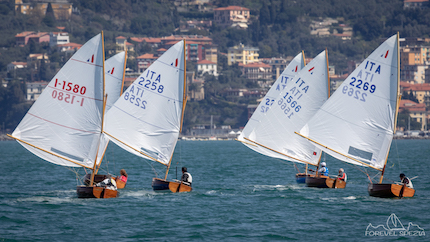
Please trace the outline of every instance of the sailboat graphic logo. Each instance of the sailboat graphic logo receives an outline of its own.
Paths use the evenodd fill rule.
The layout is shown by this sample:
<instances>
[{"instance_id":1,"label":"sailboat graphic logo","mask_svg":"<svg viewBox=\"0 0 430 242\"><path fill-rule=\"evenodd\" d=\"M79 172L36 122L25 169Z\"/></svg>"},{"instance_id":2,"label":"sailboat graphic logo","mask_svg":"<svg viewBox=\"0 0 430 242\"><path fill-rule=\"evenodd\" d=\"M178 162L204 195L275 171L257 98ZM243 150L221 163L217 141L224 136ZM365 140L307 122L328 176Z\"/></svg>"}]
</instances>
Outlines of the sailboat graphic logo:
<instances>
[{"instance_id":1,"label":"sailboat graphic logo","mask_svg":"<svg viewBox=\"0 0 430 242\"><path fill-rule=\"evenodd\" d=\"M365 236L402 236L406 237L425 236L425 231L419 226L411 222L410 221L406 227L402 224L399 218L393 213L388 218L385 226L381 224L382 225L373 226L370 222L365 231Z\"/></svg>"}]
</instances>

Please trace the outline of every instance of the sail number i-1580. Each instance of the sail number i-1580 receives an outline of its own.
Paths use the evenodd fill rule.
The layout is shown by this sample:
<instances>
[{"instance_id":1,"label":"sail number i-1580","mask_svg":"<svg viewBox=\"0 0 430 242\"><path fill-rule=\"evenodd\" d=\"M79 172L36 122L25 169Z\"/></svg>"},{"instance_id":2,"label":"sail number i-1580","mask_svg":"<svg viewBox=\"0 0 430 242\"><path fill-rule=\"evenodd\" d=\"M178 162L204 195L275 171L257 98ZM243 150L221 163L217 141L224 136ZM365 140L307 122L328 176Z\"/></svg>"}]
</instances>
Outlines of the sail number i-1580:
<instances>
[{"instance_id":1,"label":"sail number i-1580","mask_svg":"<svg viewBox=\"0 0 430 242\"><path fill-rule=\"evenodd\" d=\"M83 106L84 101L84 97L80 98L72 94L62 92L61 90L65 90L65 91L83 95L86 93L86 88L85 86L81 86L77 84L74 84L70 82L62 81L62 82L57 79L55 81L54 87L56 88L61 86L62 88L57 91L55 88L52 92L52 98L56 99L60 101L64 101L71 104L75 103L80 103L80 106Z\"/></svg>"}]
</instances>

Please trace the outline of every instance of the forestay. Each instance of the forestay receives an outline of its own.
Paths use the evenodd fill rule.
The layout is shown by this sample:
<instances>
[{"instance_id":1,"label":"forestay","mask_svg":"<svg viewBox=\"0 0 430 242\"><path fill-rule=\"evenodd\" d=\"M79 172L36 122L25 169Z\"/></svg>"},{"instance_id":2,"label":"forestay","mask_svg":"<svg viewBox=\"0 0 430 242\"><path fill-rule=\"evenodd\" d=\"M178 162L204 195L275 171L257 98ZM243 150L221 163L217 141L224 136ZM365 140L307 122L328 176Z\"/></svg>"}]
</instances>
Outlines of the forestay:
<instances>
[{"instance_id":1,"label":"forestay","mask_svg":"<svg viewBox=\"0 0 430 242\"><path fill-rule=\"evenodd\" d=\"M378 169L383 168L392 141L397 109L398 79L398 44L396 36L392 36L381 45L351 73L334 94L309 121L301 130L300 134L308 138L330 155L338 159L357 165L366 165Z\"/></svg>"},{"instance_id":2,"label":"forestay","mask_svg":"<svg viewBox=\"0 0 430 242\"><path fill-rule=\"evenodd\" d=\"M36 155L52 163L64 166L81 166L92 167L96 156L101 129L101 123L103 107L103 44L102 35L100 34L90 40L74 54L54 77L17 127L12 134L23 146Z\"/></svg>"},{"instance_id":3,"label":"forestay","mask_svg":"<svg viewBox=\"0 0 430 242\"><path fill-rule=\"evenodd\" d=\"M280 155L276 153L250 143L244 139L244 137L249 138L249 136L259 124L275 101L279 94L293 78L305 65L303 51L292 60L272 86L258 106L255 110L242 132L237 139L250 148L262 154L273 157L280 157Z\"/></svg>"},{"instance_id":4,"label":"forestay","mask_svg":"<svg viewBox=\"0 0 430 242\"><path fill-rule=\"evenodd\" d=\"M126 53L127 52L123 51L111 57L105 61L105 91L107 96L106 103L105 112L107 112L118 98L119 98L122 92L124 76L125 72L126 60ZM97 164L100 164L108 144L109 139L103 134L100 138L100 147L98 153L97 160Z\"/></svg>"},{"instance_id":5,"label":"forestay","mask_svg":"<svg viewBox=\"0 0 430 242\"><path fill-rule=\"evenodd\" d=\"M271 149L282 155L277 157L287 160L301 163L318 164L321 151L306 140L294 134L294 132L299 130L315 113L322 104L328 99L329 91L328 60L327 60L326 51L323 51L308 64L288 83L275 100L269 111L265 115L265 116L249 135L249 140Z\"/></svg>"},{"instance_id":6,"label":"forestay","mask_svg":"<svg viewBox=\"0 0 430 242\"><path fill-rule=\"evenodd\" d=\"M136 155L149 159L157 161L163 164L167 165L172 155L177 141L181 126L184 98L184 90L185 86L184 77L184 41L180 41L173 46L168 50L137 78L115 103L106 115L105 130L111 140L124 149Z\"/></svg>"}]
</instances>

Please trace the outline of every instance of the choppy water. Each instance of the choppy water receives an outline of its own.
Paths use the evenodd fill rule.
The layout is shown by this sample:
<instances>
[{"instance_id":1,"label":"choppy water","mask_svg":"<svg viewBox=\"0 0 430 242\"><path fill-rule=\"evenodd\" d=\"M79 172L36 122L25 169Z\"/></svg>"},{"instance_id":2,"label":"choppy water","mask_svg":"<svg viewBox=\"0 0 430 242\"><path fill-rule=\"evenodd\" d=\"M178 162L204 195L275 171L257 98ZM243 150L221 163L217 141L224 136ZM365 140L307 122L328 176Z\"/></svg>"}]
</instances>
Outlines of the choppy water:
<instances>
[{"instance_id":1,"label":"choppy water","mask_svg":"<svg viewBox=\"0 0 430 242\"><path fill-rule=\"evenodd\" d=\"M258 154L235 141L179 141L175 153L169 178L175 178L175 166L187 166L193 177L193 189L191 193L178 194L152 191L151 182L154 173L147 162L131 155L110 143L106 156L109 161L109 171L118 175L120 168L125 168L130 176L127 186L116 199L78 199L75 192L76 181L75 174L67 169L41 160L20 146L17 142L7 141L0 142L0 166L2 185L0 196L0 241L51 241L72 241L105 240L136 241L146 240L165 241L266 241L291 239L323 241L332 240L358 241L365 240L402 240L406 239L429 241L429 236L403 236L377 237L365 236L367 225L385 225L389 216L394 213L405 226L410 222L421 227L424 231L430 233L429 172L430 140L394 140L386 173L387 178L397 180L400 172L404 172L408 177L420 176L412 181L417 191L414 198L404 199L385 199L369 197L367 193L367 176L353 167L327 156L326 160L332 174L341 167L345 168L349 179L346 189L326 189L308 188L295 182L294 175L296 171L292 163L284 163ZM154 165L161 173L164 168Z\"/></svg>"}]
</instances>

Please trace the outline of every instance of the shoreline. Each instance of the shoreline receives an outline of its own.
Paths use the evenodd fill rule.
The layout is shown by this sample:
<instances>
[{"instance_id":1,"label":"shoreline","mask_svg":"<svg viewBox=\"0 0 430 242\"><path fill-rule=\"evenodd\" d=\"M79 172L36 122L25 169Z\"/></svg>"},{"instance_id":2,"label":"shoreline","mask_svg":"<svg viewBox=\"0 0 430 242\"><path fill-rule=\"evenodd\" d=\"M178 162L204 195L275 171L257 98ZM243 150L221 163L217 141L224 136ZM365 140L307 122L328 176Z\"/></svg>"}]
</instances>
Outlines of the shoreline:
<instances>
[{"instance_id":1,"label":"shoreline","mask_svg":"<svg viewBox=\"0 0 430 242\"><path fill-rule=\"evenodd\" d=\"M217 140L234 140L238 137L228 136L195 136L179 135L178 139L180 140L189 141L198 141ZM430 136L394 136L393 139L430 139ZM0 141L14 141L15 139L9 137L5 134L0 134Z\"/></svg>"}]
</instances>

